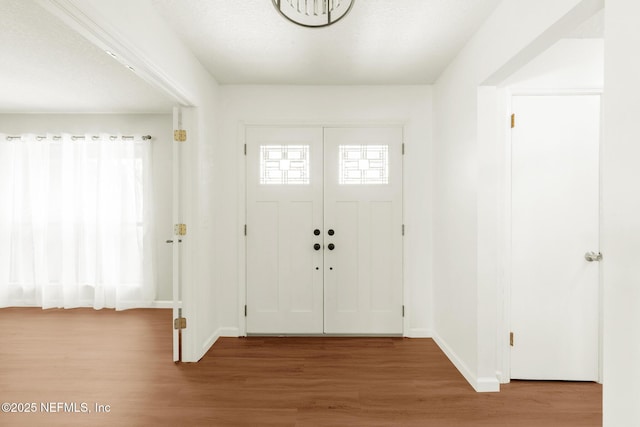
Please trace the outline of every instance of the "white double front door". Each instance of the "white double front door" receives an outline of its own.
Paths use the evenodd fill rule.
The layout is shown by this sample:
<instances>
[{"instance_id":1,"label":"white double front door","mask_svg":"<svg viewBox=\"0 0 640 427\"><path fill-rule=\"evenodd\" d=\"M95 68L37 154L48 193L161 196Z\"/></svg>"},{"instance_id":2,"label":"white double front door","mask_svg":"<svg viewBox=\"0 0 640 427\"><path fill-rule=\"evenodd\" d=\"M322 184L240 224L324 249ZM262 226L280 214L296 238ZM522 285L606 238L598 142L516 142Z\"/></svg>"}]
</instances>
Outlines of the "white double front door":
<instances>
[{"instance_id":1,"label":"white double front door","mask_svg":"<svg viewBox=\"0 0 640 427\"><path fill-rule=\"evenodd\" d=\"M401 334L403 330L402 280L402 127L354 128L305 127L293 128L270 127L246 127L247 156L247 334Z\"/></svg>"}]
</instances>

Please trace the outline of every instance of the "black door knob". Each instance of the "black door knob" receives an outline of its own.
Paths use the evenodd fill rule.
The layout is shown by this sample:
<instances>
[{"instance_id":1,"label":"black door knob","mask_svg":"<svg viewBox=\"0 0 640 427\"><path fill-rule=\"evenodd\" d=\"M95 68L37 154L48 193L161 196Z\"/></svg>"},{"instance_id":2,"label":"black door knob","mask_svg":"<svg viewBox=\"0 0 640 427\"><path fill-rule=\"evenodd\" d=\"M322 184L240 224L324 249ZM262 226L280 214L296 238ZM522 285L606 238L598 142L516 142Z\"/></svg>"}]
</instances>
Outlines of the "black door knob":
<instances>
[{"instance_id":1,"label":"black door knob","mask_svg":"<svg viewBox=\"0 0 640 427\"><path fill-rule=\"evenodd\" d=\"M321 233L319 229L315 229L313 233L315 236L321 235L319 234Z\"/></svg>"},{"instance_id":2,"label":"black door knob","mask_svg":"<svg viewBox=\"0 0 640 427\"><path fill-rule=\"evenodd\" d=\"M331 243L328 245L328 249L330 250L334 250L335 246L333 243Z\"/></svg>"},{"instance_id":3,"label":"black door knob","mask_svg":"<svg viewBox=\"0 0 640 427\"><path fill-rule=\"evenodd\" d=\"M314 244L314 248L316 251L321 249L321 245L319 243L315 243L317 244Z\"/></svg>"},{"instance_id":4,"label":"black door knob","mask_svg":"<svg viewBox=\"0 0 640 427\"><path fill-rule=\"evenodd\" d=\"M328 235L333 236L335 233L333 229L329 229L328 231Z\"/></svg>"}]
</instances>

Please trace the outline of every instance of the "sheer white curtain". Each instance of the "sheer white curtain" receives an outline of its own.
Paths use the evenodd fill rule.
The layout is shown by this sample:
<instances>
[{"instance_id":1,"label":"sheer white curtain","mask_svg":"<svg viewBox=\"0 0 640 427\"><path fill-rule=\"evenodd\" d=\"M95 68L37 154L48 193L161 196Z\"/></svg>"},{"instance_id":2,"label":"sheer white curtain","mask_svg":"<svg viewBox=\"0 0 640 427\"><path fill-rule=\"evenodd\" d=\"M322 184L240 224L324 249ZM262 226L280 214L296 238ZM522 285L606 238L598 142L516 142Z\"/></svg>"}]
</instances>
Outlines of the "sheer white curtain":
<instances>
[{"instance_id":1,"label":"sheer white curtain","mask_svg":"<svg viewBox=\"0 0 640 427\"><path fill-rule=\"evenodd\" d=\"M0 133L0 307L34 305L45 308L104 307L120 309L149 306L155 297L152 185L151 143L138 137L133 140L111 137L107 135L78 137L70 135L54 136L22 135L20 139L11 139Z\"/></svg>"}]
</instances>

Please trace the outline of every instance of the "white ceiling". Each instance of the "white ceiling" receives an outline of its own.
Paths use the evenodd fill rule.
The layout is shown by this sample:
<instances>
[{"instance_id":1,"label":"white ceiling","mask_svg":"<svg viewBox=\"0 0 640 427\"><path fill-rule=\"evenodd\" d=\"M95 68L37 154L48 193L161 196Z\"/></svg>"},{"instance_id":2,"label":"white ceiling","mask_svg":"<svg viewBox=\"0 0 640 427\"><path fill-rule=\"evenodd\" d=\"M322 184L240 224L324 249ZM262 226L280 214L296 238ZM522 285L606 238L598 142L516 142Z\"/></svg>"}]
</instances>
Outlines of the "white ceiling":
<instances>
[{"instance_id":1,"label":"white ceiling","mask_svg":"<svg viewBox=\"0 0 640 427\"><path fill-rule=\"evenodd\" d=\"M280 16L269 0L151 0L157 10L217 80L223 84L428 84L434 81L500 1L498 0L357 0L350 14L332 27L311 29L296 26ZM170 112L174 102L38 5L35 0L0 0L0 57L4 60L0 70L0 113L47 112ZM602 16L596 16L568 37L591 37L602 32Z\"/></svg>"},{"instance_id":2,"label":"white ceiling","mask_svg":"<svg viewBox=\"0 0 640 427\"><path fill-rule=\"evenodd\" d=\"M351 12L343 19L330 27L310 29L298 26L284 19L269 0L151 0L155 7L214 77L224 84L432 84L447 65L497 5L500 0L356 0Z\"/></svg>"},{"instance_id":3,"label":"white ceiling","mask_svg":"<svg viewBox=\"0 0 640 427\"><path fill-rule=\"evenodd\" d=\"M0 0L0 57L2 61L0 68L0 113L44 112L170 112L173 103L118 62L67 26L32 0Z\"/></svg>"}]
</instances>

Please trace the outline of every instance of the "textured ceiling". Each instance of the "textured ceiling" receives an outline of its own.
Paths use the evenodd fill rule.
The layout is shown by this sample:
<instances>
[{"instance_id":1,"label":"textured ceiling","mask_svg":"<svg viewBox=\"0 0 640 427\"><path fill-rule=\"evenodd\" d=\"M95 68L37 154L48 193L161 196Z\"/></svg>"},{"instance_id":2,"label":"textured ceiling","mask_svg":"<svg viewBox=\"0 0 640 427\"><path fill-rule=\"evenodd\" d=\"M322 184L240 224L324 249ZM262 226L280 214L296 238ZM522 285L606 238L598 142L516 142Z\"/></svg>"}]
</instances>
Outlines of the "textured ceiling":
<instances>
[{"instance_id":1,"label":"textured ceiling","mask_svg":"<svg viewBox=\"0 0 640 427\"><path fill-rule=\"evenodd\" d=\"M280 16L269 0L151 0L154 6L220 83L237 84L425 84L432 83L496 6L500 0L357 0L350 14L334 26L320 29L309 29L296 26ZM4 60L0 70L0 112L170 112L173 102L41 7L33 0L0 0L0 57ZM603 19L599 13L567 37L602 37Z\"/></svg>"},{"instance_id":2,"label":"textured ceiling","mask_svg":"<svg viewBox=\"0 0 640 427\"><path fill-rule=\"evenodd\" d=\"M139 78L133 73L31 0L0 0L0 57L2 61L0 68L0 112L171 112L172 102Z\"/></svg>"},{"instance_id":3,"label":"textured ceiling","mask_svg":"<svg viewBox=\"0 0 640 427\"><path fill-rule=\"evenodd\" d=\"M221 83L240 84L432 84L500 1L497 0L356 0L352 10L345 18L330 27L309 29L297 26L282 18L269 0L151 0L155 7L216 79Z\"/></svg>"}]
</instances>

